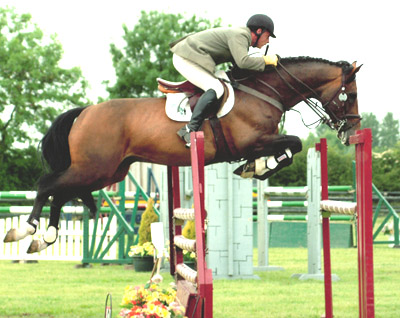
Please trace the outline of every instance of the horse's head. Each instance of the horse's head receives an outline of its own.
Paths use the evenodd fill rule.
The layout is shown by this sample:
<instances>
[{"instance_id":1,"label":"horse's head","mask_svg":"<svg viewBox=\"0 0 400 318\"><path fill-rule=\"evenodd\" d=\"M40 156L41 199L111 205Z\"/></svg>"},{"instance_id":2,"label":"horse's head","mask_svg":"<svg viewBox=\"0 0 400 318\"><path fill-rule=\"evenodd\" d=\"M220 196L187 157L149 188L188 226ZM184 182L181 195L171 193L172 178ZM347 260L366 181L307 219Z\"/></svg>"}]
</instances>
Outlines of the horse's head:
<instances>
[{"instance_id":1,"label":"horse's head","mask_svg":"<svg viewBox=\"0 0 400 318\"><path fill-rule=\"evenodd\" d=\"M302 101L311 107L324 123L338 132L338 137L344 144L349 145L349 138L360 126L361 117L358 112L357 90L355 76L361 66L356 68L356 63L351 64L347 62L332 62L323 59L307 57L283 58L278 63L278 67L269 67L263 72L251 72L238 69L232 69L231 78L238 83L241 83L257 90L257 94L253 93L249 89L239 88L244 91L254 95L273 105L277 102L287 110ZM322 105L321 106L311 99L317 99Z\"/></svg>"},{"instance_id":2,"label":"horse's head","mask_svg":"<svg viewBox=\"0 0 400 318\"><path fill-rule=\"evenodd\" d=\"M337 131L337 135L344 145L349 145L349 137L355 134L355 131L360 128L360 123L361 117L358 113L357 86L356 85L355 77L361 66L357 67L355 62L352 64L344 63L339 77L323 85L317 90L320 96L319 99L324 109L329 118L324 121L329 126Z\"/></svg>"}]
</instances>

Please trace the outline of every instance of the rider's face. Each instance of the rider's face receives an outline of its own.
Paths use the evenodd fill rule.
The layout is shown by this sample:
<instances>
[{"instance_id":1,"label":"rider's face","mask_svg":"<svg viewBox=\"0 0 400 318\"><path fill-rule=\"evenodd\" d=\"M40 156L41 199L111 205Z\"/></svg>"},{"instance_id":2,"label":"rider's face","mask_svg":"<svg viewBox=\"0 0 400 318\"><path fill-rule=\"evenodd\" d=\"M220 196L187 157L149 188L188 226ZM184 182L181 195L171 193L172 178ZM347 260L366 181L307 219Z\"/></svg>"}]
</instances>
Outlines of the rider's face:
<instances>
[{"instance_id":1,"label":"rider's face","mask_svg":"<svg viewBox=\"0 0 400 318\"><path fill-rule=\"evenodd\" d=\"M269 43L270 33L267 31L266 31L262 33L258 41L257 46L258 48L262 48L265 45Z\"/></svg>"}]
</instances>

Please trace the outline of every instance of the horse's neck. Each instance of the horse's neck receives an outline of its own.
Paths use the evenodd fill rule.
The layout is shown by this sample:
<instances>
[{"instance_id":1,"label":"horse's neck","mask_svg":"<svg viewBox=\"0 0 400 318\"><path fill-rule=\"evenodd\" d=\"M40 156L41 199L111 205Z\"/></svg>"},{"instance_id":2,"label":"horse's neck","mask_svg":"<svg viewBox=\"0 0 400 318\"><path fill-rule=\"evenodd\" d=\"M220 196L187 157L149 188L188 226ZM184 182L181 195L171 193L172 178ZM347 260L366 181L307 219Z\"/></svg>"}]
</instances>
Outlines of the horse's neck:
<instances>
[{"instance_id":1,"label":"horse's neck","mask_svg":"<svg viewBox=\"0 0 400 318\"><path fill-rule=\"evenodd\" d=\"M318 92L320 87L323 87L325 84L334 80L340 75L340 70L336 67L325 63L312 61L314 62L293 63L289 63L283 67L279 67L275 70L261 75L260 79L272 86L279 93L279 97L281 101L285 106L290 108L302 101L304 97L310 97L313 95L313 91ZM267 92L268 88L258 85L258 88ZM271 89L268 93L272 93Z\"/></svg>"}]
</instances>

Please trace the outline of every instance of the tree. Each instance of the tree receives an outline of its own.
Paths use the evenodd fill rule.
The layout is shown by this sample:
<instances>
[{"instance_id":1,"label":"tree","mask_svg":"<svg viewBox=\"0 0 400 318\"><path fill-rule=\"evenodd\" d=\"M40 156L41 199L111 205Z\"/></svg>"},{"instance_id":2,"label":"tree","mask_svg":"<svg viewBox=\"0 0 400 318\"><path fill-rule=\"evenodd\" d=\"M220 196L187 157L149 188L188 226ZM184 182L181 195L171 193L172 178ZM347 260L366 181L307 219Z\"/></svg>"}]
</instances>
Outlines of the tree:
<instances>
[{"instance_id":1,"label":"tree","mask_svg":"<svg viewBox=\"0 0 400 318\"><path fill-rule=\"evenodd\" d=\"M36 148L32 146L22 149L13 148L8 150L2 161L0 171L0 189L4 191L13 190L29 190L34 189L36 181L43 172Z\"/></svg>"},{"instance_id":2,"label":"tree","mask_svg":"<svg viewBox=\"0 0 400 318\"><path fill-rule=\"evenodd\" d=\"M169 43L185 35L221 25L219 20L212 23L205 19L193 17L186 19L180 14L167 14L154 11L146 12L142 11L141 16L138 22L132 30L128 30L127 26L123 25L124 34L123 38L126 43L123 51L117 48L113 43L110 50L113 57L113 63L115 70L117 79L114 86L109 86L107 88L111 98L121 98L149 96L155 96L157 93L157 85L156 78L159 77L165 78L173 81L182 79L172 64L172 54L169 49ZM109 85L109 81L105 83Z\"/></svg>"},{"instance_id":3,"label":"tree","mask_svg":"<svg viewBox=\"0 0 400 318\"><path fill-rule=\"evenodd\" d=\"M18 142L29 146L35 143L59 111L67 107L86 104L88 101L84 99L87 82L83 79L80 68L62 69L58 65L63 53L61 44L56 40L56 36L52 36L48 39L43 39L43 33L37 26L30 22L31 18L30 14L17 15L11 8L0 8L0 114L0 162L3 162L4 158L13 146Z\"/></svg>"},{"instance_id":4,"label":"tree","mask_svg":"<svg viewBox=\"0 0 400 318\"><path fill-rule=\"evenodd\" d=\"M361 126L362 129L366 128L370 128L372 133L372 138L373 140L372 147L375 148L379 147L380 137L380 126L379 121L378 121L376 116L372 113L362 113L362 117Z\"/></svg>"},{"instance_id":5,"label":"tree","mask_svg":"<svg viewBox=\"0 0 400 318\"><path fill-rule=\"evenodd\" d=\"M381 191L400 191L400 183L398 182L400 177L400 140L395 146L388 150L381 153L375 153L372 159L373 181L374 185Z\"/></svg>"},{"instance_id":6,"label":"tree","mask_svg":"<svg viewBox=\"0 0 400 318\"><path fill-rule=\"evenodd\" d=\"M399 120L395 120L392 112L388 112L384 118L383 117L382 123L380 126L380 130L379 134L380 138L379 145L382 151L383 150L387 150L390 148L394 147L399 140Z\"/></svg>"}]
</instances>

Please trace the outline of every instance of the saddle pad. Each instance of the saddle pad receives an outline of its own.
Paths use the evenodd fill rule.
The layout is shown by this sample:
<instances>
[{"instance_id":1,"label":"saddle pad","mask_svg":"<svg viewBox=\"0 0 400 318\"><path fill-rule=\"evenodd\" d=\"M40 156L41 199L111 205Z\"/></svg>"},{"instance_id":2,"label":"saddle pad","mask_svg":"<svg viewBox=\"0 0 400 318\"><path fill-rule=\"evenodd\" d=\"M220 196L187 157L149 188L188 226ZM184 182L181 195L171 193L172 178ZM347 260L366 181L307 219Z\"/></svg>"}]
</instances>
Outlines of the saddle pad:
<instances>
[{"instance_id":1,"label":"saddle pad","mask_svg":"<svg viewBox=\"0 0 400 318\"><path fill-rule=\"evenodd\" d=\"M189 122L192 114L189 103L189 99L185 93L170 93L166 95L166 103L165 107L167 116L172 120L182 122ZM234 103L234 91L230 83L225 82L229 92L228 97L225 103L222 107L217 114L218 118L222 117L229 113L233 107ZM220 70L214 74L218 78L225 79L229 81L228 77L224 71Z\"/></svg>"}]
</instances>

